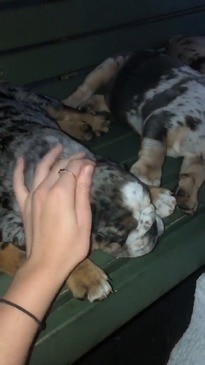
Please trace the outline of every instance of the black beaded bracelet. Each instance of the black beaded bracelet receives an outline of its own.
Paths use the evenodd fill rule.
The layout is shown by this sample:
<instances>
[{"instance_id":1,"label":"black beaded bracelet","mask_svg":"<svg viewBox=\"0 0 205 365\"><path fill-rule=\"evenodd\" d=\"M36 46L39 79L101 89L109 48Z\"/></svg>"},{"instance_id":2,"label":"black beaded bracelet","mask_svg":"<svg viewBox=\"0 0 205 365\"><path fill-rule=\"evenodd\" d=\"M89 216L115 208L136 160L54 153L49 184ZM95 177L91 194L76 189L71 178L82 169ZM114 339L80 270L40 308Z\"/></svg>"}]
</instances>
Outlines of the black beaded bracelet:
<instances>
[{"instance_id":1,"label":"black beaded bracelet","mask_svg":"<svg viewBox=\"0 0 205 365\"><path fill-rule=\"evenodd\" d=\"M15 303L12 302L4 298L0 298L0 303L6 304L19 310L24 313L30 317L38 324L39 328L39 330L42 330L46 328L45 322L41 322L36 316L24 308Z\"/></svg>"}]
</instances>

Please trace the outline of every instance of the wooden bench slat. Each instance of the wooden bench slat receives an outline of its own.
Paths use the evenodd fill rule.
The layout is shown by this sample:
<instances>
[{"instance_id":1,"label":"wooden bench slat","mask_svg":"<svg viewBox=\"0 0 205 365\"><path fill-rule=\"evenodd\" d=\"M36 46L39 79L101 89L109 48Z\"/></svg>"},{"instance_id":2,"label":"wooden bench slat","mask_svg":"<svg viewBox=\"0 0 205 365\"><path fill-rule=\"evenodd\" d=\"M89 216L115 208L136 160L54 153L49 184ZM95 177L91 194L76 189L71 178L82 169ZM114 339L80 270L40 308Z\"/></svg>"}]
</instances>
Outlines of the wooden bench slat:
<instances>
[{"instance_id":1,"label":"wooden bench slat","mask_svg":"<svg viewBox=\"0 0 205 365\"><path fill-rule=\"evenodd\" d=\"M42 334L35 347L31 360L31 365L36 364L54 364L54 358L59 365L64 365L67 358L66 365L72 364L78 358L101 341L107 336L168 291L201 266L204 262L205 253L204 236L205 231L203 230L205 214L199 214L197 218L180 220L178 226L169 235L165 235L156 249L150 254L139 259L125 260L118 260L118 266L116 270L111 271L110 277L117 291L103 302L93 304L83 303L65 296L64 303L49 317L47 330ZM195 241L195 232L200 232L196 242ZM56 355L56 347L58 350Z\"/></svg>"},{"instance_id":2,"label":"wooden bench slat","mask_svg":"<svg viewBox=\"0 0 205 365\"><path fill-rule=\"evenodd\" d=\"M140 6L137 1L131 0L124 2L116 0L85 0L72 0L68 1L55 2L37 6L25 7L19 9L3 11L0 14L0 50L6 50L50 41L79 34L81 35L85 33L117 26L126 23L167 13L180 11L194 7L203 6L204 4L203 0L190 0L188 3L186 0L176 1L168 0L161 2L158 0L152 0L152 3L148 0L143 1Z\"/></svg>"},{"instance_id":3,"label":"wooden bench slat","mask_svg":"<svg viewBox=\"0 0 205 365\"><path fill-rule=\"evenodd\" d=\"M19 83L29 83L56 76L62 73L67 73L99 63L107 57L115 53L137 49L144 49L145 47L156 46L156 47L166 43L168 38L174 34L179 33L190 34L190 29L193 29L192 34L202 34L204 29L205 12L184 16L182 22L180 17L165 20L155 23L146 24L136 27L123 29L113 32L104 33L100 35L93 35L86 38L73 41L57 45L49 46L33 50L7 55L1 57L0 67L1 77L4 79Z\"/></svg>"}]
</instances>

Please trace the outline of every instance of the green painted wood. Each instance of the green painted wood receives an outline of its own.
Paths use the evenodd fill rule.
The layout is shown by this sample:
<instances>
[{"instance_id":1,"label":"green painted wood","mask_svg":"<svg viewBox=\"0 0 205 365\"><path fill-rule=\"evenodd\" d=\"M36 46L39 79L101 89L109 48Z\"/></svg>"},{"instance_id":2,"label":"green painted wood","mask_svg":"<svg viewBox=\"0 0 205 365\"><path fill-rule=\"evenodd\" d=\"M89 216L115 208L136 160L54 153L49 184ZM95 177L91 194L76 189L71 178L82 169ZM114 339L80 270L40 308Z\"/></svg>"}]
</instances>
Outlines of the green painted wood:
<instances>
[{"instance_id":1,"label":"green painted wood","mask_svg":"<svg viewBox=\"0 0 205 365\"><path fill-rule=\"evenodd\" d=\"M166 43L168 38L174 34L179 33L190 34L190 29L193 29L192 34L202 34L204 29L205 12L184 16L182 21L181 17L178 17L136 27L123 29L98 35L93 35L87 38L77 40L62 44L44 47L37 50L33 50L2 56L1 55L0 70L2 78L19 83L27 83L36 81L59 75L61 73L67 73L99 63L107 57L115 53L153 46L158 46Z\"/></svg>"},{"instance_id":2,"label":"green painted wood","mask_svg":"<svg viewBox=\"0 0 205 365\"><path fill-rule=\"evenodd\" d=\"M79 72L75 72L69 76L68 75L68 79L64 80L56 79L49 80L48 82L43 85L41 83L38 85L32 84L31 87L41 94L48 95L54 97L58 99L62 99L74 92L78 86L82 83L86 76L88 72L81 71ZM88 69L91 71L92 67Z\"/></svg>"},{"instance_id":3,"label":"green painted wood","mask_svg":"<svg viewBox=\"0 0 205 365\"><path fill-rule=\"evenodd\" d=\"M42 5L10 10L0 13L0 50L6 50L54 40L94 31L106 28L118 26L129 22L133 22L166 13L180 11L194 7L203 6L204 0L191 0L188 2L185 0L176 1L168 0L163 2L158 0L146 0L142 2L140 8L137 1L133 0L127 0L126 2L115 0L71 0L69 1L64 1L49 3ZM5 32L5 28L10 31Z\"/></svg>"},{"instance_id":4,"label":"green painted wood","mask_svg":"<svg viewBox=\"0 0 205 365\"><path fill-rule=\"evenodd\" d=\"M126 260L118 260L118 267L110 270L110 275L115 291L107 300L101 303L92 304L80 302L65 296L65 302L55 311L50 316L46 332L42 334L37 343L31 360L31 364L56 364L61 365L70 364L103 339L153 302L201 266L205 261L205 252L204 237L205 231L204 224L205 214L201 212L197 218L180 218L174 229L162 238L161 242L158 246L155 251L148 255L138 259Z\"/></svg>"}]
</instances>

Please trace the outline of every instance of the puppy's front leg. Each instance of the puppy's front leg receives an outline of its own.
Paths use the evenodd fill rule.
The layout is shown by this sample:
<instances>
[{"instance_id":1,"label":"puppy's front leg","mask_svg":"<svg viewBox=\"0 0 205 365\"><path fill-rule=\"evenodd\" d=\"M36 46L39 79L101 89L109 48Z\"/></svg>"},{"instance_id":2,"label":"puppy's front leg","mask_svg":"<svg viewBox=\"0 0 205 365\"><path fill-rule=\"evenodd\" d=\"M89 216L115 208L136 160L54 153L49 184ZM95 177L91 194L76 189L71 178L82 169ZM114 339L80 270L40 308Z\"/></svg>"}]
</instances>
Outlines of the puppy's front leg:
<instances>
[{"instance_id":1,"label":"puppy's front leg","mask_svg":"<svg viewBox=\"0 0 205 365\"><path fill-rule=\"evenodd\" d=\"M74 296L80 299L87 299L92 302L105 299L109 295L112 290L111 285L109 284L107 275L97 266L93 262L88 259L86 259L77 266L70 275L67 281L67 285L70 290Z\"/></svg>"},{"instance_id":2,"label":"puppy's front leg","mask_svg":"<svg viewBox=\"0 0 205 365\"><path fill-rule=\"evenodd\" d=\"M150 138L144 138L142 141L141 149L140 149L138 161L132 165L130 172L134 174L137 177L143 182L148 185L153 186L159 186L160 184L162 172L162 166L164 161L166 150L164 143Z\"/></svg>"},{"instance_id":3,"label":"puppy's front leg","mask_svg":"<svg viewBox=\"0 0 205 365\"><path fill-rule=\"evenodd\" d=\"M118 56L116 57L112 57L107 59L98 66L90 73L88 75L85 79L82 85L80 85L74 93L70 96L62 101L65 105L71 106L75 108L80 107L81 103L85 105L85 101L87 101L101 86L106 85L115 78L119 70L126 61L128 56Z\"/></svg>"}]
</instances>

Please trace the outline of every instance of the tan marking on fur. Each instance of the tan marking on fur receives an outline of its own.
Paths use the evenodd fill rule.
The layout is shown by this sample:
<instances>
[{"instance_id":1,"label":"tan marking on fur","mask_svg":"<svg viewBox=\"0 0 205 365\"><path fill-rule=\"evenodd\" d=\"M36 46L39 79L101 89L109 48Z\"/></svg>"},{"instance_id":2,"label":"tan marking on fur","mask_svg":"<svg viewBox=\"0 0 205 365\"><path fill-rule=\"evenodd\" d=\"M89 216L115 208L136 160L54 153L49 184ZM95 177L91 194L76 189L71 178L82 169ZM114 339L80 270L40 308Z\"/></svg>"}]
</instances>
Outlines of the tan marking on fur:
<instances>
[{"instance_id":1,"label":"tan marking on fur","mask_svg":"<svg viewBox=\"0 0 205 365\"><path fill-rule=\"evenodd\" d=\"M25 252L24 252L16 247L12 244L10 243L9 245L4 248L0 249L0 271L8 274L14 276L17 271L23 263L25 259Z\"/></svg>"},{"instance_id":2,"label":"tan marking on fur","mask_svg":"<svg viewBox=\"0 0 205 365\"><path fill-rule=\"evenodd\" d=\"M69 108L64 107L58 109L50 108L48 110L49 114L55 119L62 130L72 136L81 140L89 140L93 137L93 133L95 136L99 136L103 133L107 133L109 130L109 126L110 122L103 116L96 116L89 113L85 113L76 111L69 110Z\"/></svg>"},{"instance_id":3,"label":"tan marking on fur","mask_svg":"<svg viewBox=\"0 0 205 365\"><path fill-rule=\"evenodd\" d=\"M180 171L180 175L178 185L176 192L176 197L178 206L188 214L194 214L197 209L198 205L198 192L200 187L205 180L205 162L201 158L197 157L191 158L184 158ZM177 195L178 191L183 191L185 195ZM183 209L184 206L188 209Z\"/></svg>"},{"instance_id":4,"label":"tan marking on fur","mask_svg":"<svg viewBox=\"0 0 205 365\"><path fill-rule=\"evenodd\" d=\"M169 129L167 133L166 143L167 147L167 154L169 154L169 150L175 149L177 154L177 152L180 153L180 146L182 146L182 145L187 138L190 133L190 128L183 126L185 127L179 127L175 129Z\"/></svg>"},{"instance_id":5,"label":"tan marking on fur","mask_svg":"<svg viewBox=\"0 0 205 365\"><path fill-rule=\"evenodd\" d=\"M68 287L76 298L83 299L88 298L91 302L95 300L101 300L105 298L111 291L111 286L109 285L107 276L102 269L101 269L88 259L86 259L76 267L70 275L66 283Z\"/></svg>"},{"instance_id":6,"label":"tan marking on fur","mask_svg":"<svg viewBox=\"0 0 205 365\"><path fill-rule=\"evenodd\" d=\"M137 162L133 164L130 171L141 180L147 184L151 186L159 186L161 178L162 172L162 166L164 161L165 155L165 146L161 143L147 138L143 138L141 149L139 153L139 158ZM146 142L150 141L150 144Z\"/></svg>"},{"instance_id":7,"label":"tan marking on fur","mask_svg":"<svg viewBox=\"0 0 205 365\"><path fill-rule=\"evenodd\" d=\"M91 302L95 300L103 300L111 293L112 289L108 281L107 275L98 267L93 263L87 259L76 267L70 275L67 281L67 285L72 292L74 296L81 299L88 298ZM14 276L19 268L21 267L24 262L26 258L25 252L17 248L12 244L7 244L9 245L2 249L0 247L0 271L10 275Z\"/></svg>"},{"instance_id":8,"label":"tan marking on fur","mask_svg":"<svg viewBox=\"0 0 205 365\"><path fill-rule=\"evenodd\" d=\"M158 199L160 194L165 190L166 190L166 189L158 187L150 187L150 189L151 199L153 203L154 204L157 200Z\"/></svg>"}]
</instances>

